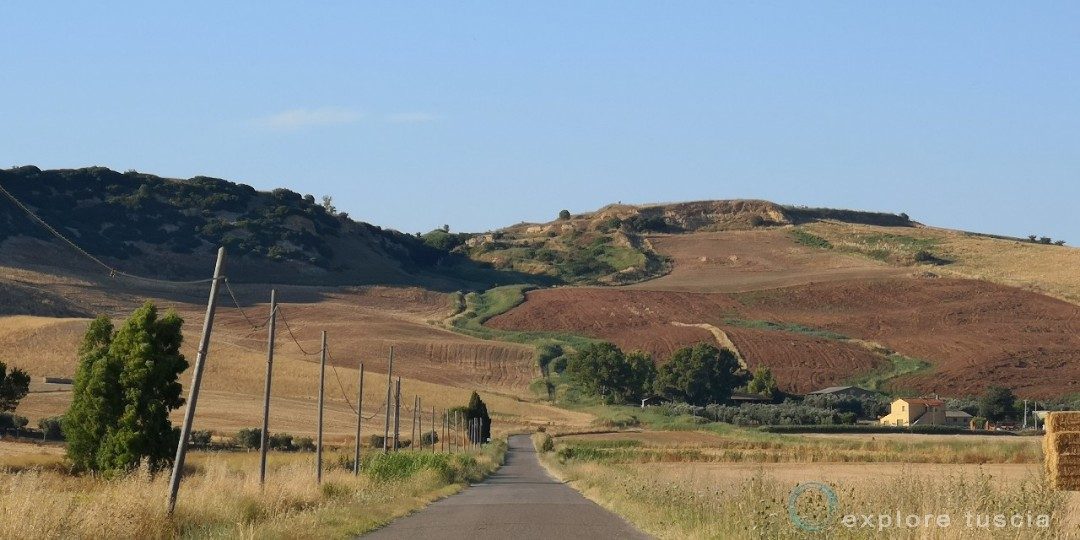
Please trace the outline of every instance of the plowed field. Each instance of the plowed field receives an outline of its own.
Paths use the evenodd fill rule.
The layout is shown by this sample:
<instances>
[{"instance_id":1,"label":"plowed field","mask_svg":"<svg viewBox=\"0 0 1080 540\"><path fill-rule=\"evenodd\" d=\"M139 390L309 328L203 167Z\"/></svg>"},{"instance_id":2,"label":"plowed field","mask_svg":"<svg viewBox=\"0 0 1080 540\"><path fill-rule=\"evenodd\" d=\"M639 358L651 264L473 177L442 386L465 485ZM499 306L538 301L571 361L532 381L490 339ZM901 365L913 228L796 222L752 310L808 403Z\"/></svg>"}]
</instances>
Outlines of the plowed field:
<instances>
[{"instance_id":1,"label":"plowed field","mask_svg":"<svg viewBox=\"0 0 1080 540\"><path fill-rule=\"evenodd\" d=\"M523 305L488 322L494 328L574 331L615 342L625 348L644 348L662 361L674 348L714 339L705 330L672 326L673 322L711 324L726 332L752 367L760 363L773 367L783 388L797 391L839 382L882 365L878 357L852 342L825 339L794 332L737 328L725 323L730 318L796 323L809 327L829 330L854 338L875 341L904 354L931 362L933 370L893 380L892 387L952 395L974 394L993 384L1009 386L1023 396L1044 397L1080 392L1080 307L1032 292L975 280L919 278L891 278L885 279L819 283L779 289L729 294L606 289L550 289L531 292Z\"/></svg>"}]
</instances>

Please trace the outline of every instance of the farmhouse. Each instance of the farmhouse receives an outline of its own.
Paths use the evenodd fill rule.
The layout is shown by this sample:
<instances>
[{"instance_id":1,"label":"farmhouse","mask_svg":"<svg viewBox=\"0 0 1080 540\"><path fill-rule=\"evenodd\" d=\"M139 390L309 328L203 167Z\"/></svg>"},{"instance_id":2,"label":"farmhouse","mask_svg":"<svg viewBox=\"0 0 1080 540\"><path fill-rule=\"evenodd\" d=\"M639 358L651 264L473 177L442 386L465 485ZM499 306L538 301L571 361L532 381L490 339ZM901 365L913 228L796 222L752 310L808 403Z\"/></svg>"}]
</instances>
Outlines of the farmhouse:
<instances>
[{"instance_id":1,"label":"farmhouse","mask_svg":"<svg viewBox=\"0 0 1080 540\"><path fill-rule=\"evenodd\" d=\"M891 412L880 419L881 425L896 426L929 425L947 425L945 403L938 399L914 398L901 398L891 402Z\"/></svg>"}]
</instances>

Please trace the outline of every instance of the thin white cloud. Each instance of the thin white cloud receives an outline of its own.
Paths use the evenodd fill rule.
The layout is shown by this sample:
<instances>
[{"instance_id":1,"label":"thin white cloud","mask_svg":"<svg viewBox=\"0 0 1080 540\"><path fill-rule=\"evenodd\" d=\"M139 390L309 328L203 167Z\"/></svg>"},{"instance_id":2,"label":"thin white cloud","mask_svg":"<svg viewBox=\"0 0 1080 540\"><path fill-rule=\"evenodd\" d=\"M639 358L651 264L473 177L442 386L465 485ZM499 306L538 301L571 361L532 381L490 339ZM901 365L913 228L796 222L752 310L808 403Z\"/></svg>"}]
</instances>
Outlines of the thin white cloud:
<instances>
[{"instance_id":1,"label":"thin white cloud","mask_svg":"<svg viewBox=\"0 0 1080 540\"><path fill-rule=\"evenodd\" d=\"M322 107L320 108L301 108L289 110L256 119L255 124L260 127L282 131L287 131L311 127L338 125L355 123L363 118L363 114L352 109L336 107Z\"/></svg>"},{"instance_id":2,"label":"thin white cloud","mask_svg":"<svg viewBox=\"0 0 1080 540\"><path fill-rule=\"evenodd\" d=\"M406 112L400 113L390 114L386 116L386 121L392 123L424 123L437 121L441 118L437 115L423 112Z\"/></svg>"}]
</instances>

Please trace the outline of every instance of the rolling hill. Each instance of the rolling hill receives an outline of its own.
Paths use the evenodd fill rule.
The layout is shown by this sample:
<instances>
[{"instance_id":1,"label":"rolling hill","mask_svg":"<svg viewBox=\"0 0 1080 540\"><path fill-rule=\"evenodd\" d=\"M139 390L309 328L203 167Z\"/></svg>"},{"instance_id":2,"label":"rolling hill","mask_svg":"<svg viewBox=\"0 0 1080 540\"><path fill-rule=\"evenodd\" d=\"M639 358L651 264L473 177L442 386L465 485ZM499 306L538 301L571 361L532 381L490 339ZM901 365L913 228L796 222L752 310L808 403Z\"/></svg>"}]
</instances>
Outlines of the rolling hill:
<instances>
[{"instance_id":1,"label":"rolling hill","mask_svg":"<svg viewBox=\"0 0 1080 540\"><path fill-rule=\"evenodd\" d=\"M273 283L295 334L281 346L282 384L275 406L288 428L303 434L310 410L315 357L309 355L322 329L331 332L332 363L349 382L361 360L373 374L383 370L388 346L394 344L401 372L414 388L449 406L479 387L505 422L586 424L589 417L539 403L528 387L541 373L535 343L501 337L525 331L558 332L602 339L650 352L659 363L675 348L704 341L734 347L749 366L770 366L784 389L799 392L845 382L907 393L973 394L992 384L1008 385L1025 397L1052 397L1080 393L1080 343L1075 336L1080 304L1080 249L926 227L903 214L803 208L749 200L695 202L640 206L616 205L539 224L520 224L487 233L410 235L362 223L287 188L264 192L224 180L201 177L182 180L97 168L46 171L24 167L0 171L0 185L63 235L108 265L124 271L172 281L206 278L216 244L229 247L228 273L237 302L224 298L207 378L207 428L232 429L256 424L265 341L257 326ZM0 195L0 360L28 369L33 376L71 376L75 348L89 317L102 312L119 318L148 298L185 316L189 356L206 296L205 284L158 283L111 274L30 219L23 209ZM459 292L513 283L534 287L519 305L505 301L465 335L451 321L470 314ZM70 394L43 391L33 393L19 410L33 418L61 413ZM332 430L348 433L347 402L332 392Z\"/></svg>"}]
</instances>

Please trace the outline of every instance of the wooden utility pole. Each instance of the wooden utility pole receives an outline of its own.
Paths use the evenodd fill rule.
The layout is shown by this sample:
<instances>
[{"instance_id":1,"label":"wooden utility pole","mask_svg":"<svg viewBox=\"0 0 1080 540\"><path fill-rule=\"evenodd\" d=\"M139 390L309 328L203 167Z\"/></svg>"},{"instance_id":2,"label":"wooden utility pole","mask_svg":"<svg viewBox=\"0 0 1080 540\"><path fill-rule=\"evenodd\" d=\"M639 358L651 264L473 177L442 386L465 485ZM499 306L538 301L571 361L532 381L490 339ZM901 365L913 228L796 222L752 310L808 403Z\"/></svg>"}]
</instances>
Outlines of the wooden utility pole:
<instances>
[{"instance_id":1,"label":"wooden utility pole","mask_svg":"<svg viewBox=\"0 0 1080 540\"><path fill-rule=\"evenodd\" d=\"M320 367L318 405L317 439L316 456L316 464L317 472L316 477L317 483L321 483L323 467L322 465L323 451L324 400L325 388L325 370L327 358L327 332L322 330L322 343Z\"/></svg>"},{"instance_id":2,"label":"wooden utility pole","mask_svg":"<svg viewBox=\"0 0 1080 540\"><path fill-rule=\"evenodd\" d=\"M394 429L394 448L395 452L400 448L400 419L401 397L401 379L399 376L396 381L395 400Z\"/></svg>"},{"instance_id":3,"label":"wooden utility pole","mask_svg":"<svg viewBox=\"0 0 1080 540\"><path fill-rule=\"evenodd\" d=\"M268 323L268 331L267 360L263 401L263 416L261 430L260 453L260 474L259 479L260 485L265 484L267 455L269 444L269 431L268 422L275 341L277 304L276 299L276 290L272 289L270 299L270 315Z\"/></svg>"},{"instance_id":4,"label":"wooden utility pole","mask_svg":"<svg viewBox=\"0 0 1080 540\"><path fill-rule=\"evenodd\" d=\"M423 434L422 423L423 417L421 409L421 400L418 395L416 398L416 407L414 413L416 420L417 418L418 431L420 438L416 441L419 443L418 446L414 442L414 448L419 448L419 451L423 452L423 439L422 441Z\"/></svg>"},{"instance_id":5,"label":"wooden utility pole","mask_svg":"<svg viewBox=\"0 0 1080 540\"><path fill-rule=\"evenodd\" d=\"M436 453L435 439L438 430L436 426L436 410L433 404L432 409L431 427L433 435L432 445L432 453Z\"/></svg>"},{"instance_id":6,"label":"wooden utility pole","mask_svg":"<svg viewBox=\"0 0 1080 540\"><path fill-rule=\"evenodd\" d=\"M357 406L356 435L354 454L354 459L353 470L354 476L358 475L360 468L361 437L362 413L364 386L364 364L360 361L359 368L359 376Z\"/></svg>"},{"instance_id":7,"label":"wooden utility pole","mask_svg":"<svg viewBox=\"0 0 1080 540\"><path fill-rule=\"evenodd\" d=\"M386 408L384 432L383 447L384 453L388 452L389 447L390 418L392 410L391 398L392 386L392 378L394 349L391 345L389 355L389 360L387 372L386 403Z\"/></svg>"},{"instance_id":8,"label":"wooden utility pole","mask_svg":"<svg viewBox=\"0 0 1080 540\"><path fill-rule=\"evenodd\" d=\"M219 247L213 278L211 284L207 308L204 319L204 324L192 376L188 399L172 471L167 502L167 513L171 515L174 511L180 482L186 454L186 447L189 439L200 388L202 374L207 356L217 303L218 287L222 277L222 273L225 257L225 247Z\"/></svg>"},{"instance_id":9,"label":"wooden utility pole","mask_svg":"<svg viewBox=\"0 0 1080 540\"><path fill-rule=\"evenodd\" d=\"M413 409L412 414L411 434L410 439L410 447L415 449L416 445L417 412L419 407L419 396L414 395Z\"/></svg>"}]
</instances>

